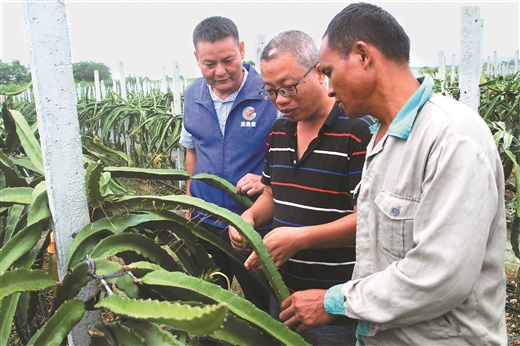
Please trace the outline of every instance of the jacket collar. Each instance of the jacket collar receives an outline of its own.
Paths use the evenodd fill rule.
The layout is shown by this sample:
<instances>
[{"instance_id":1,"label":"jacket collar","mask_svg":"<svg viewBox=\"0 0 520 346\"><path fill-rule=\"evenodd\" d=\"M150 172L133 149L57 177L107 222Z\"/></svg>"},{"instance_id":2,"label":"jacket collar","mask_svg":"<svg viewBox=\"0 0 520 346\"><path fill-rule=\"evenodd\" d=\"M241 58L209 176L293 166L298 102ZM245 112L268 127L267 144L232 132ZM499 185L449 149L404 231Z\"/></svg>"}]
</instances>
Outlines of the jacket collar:
<instances>
[{"instance_id":1,"label":"jacket collar","mask_svg":"<svg viewBox=\"0 0 520 346\"><path fill-rule=\"evenodd\" d=\"M417 78L421 85L405 104L396 116L389 126L388 135L407 140L413 127L416 118L423 105L430 99L433 93L434 82L432 76L425 76ZM379 126L379 122L377 122L370 127L371 132L375 133Z\"/></svg>"},{"instance_id":2,"label":"jacket collar","mask_svg":"<svg viewBox=\"0 0 520 346\"><path fill-rule=\"evenodd\" d=\"M264 100L259 94L259 86L262 82L261 76L251 65L247 64L243 64L243 66L248 72L247 80L239 93L236 98L233 104L233 109L237 105L244 100ZM209 109L214 109L213 105L213 101L211 99L208 88L208 85L205 80L201 77L201 81L198 87L198 91L194 100L194 102L199 103L203 105Z\"/></svg>"}]
</instances>

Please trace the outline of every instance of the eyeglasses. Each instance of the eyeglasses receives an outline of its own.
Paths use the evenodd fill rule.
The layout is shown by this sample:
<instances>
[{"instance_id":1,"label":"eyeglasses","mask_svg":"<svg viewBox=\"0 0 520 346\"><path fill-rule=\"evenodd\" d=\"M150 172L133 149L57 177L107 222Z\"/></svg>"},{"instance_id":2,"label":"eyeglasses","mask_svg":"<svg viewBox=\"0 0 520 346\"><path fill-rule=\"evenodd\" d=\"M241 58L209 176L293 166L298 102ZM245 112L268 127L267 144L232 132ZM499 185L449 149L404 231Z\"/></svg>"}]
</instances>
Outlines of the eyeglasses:
<instances>
[{"instance_id":1,"label":"eyeglasses","mask_svg":"<svg viewBox=\"0 0 520 346\"><path fill-rule=\"evenodd\" d=\"M285 97L289 97L297 95L298 91L296 87L304 80L304 78L318 65L316 64L311 67L299 81L294 84L286 85L274 90L266 90L264 85L259 92L263 99L268 100L276 100L278 93Z\"/></svg>"}]
</instances>

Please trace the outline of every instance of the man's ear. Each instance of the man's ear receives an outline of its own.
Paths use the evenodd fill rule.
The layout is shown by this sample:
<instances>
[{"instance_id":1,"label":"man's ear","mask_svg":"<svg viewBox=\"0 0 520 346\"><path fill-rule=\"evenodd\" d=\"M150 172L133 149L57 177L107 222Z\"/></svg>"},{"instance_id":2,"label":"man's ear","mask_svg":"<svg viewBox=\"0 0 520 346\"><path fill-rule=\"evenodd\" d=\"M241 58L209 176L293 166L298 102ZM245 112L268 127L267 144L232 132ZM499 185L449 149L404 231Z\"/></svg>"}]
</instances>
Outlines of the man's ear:
<instances>
[{"instance_id":1,"label":"man's ear","mask_svg":"<svg viewBox=\"0 0 520 346\"><path fill-rule=\"evenodd\" d=\"M239 51L241 55L241 60L244 60L245 54L244 46L244 42L242 40L239 44Z\"/></svg>"},{"instance_id":2,"label":"man's ear","mask_svg":"<svg viewBox=\"0 0 520 346\"><path fill-rule=\"evenodd\" d=\"M320 84L323 84L326 77L324 73L322 72L320 63L319 62L316 66L316 71L318 74L318 79L320 82Z\"/></svg>"},{"instance_id":3,"label":"man's ear","mask_svg":"<svg viewBox=\"0 0 520 346\"><path fill-rule=\"evenodd\" d=\"M359 60L362 65L367 66L370 64L372 57L370 53L372 53L371 52L366 42L362 41L359 41L354 44L353 52Z\"/></svg>"}]
</instances>

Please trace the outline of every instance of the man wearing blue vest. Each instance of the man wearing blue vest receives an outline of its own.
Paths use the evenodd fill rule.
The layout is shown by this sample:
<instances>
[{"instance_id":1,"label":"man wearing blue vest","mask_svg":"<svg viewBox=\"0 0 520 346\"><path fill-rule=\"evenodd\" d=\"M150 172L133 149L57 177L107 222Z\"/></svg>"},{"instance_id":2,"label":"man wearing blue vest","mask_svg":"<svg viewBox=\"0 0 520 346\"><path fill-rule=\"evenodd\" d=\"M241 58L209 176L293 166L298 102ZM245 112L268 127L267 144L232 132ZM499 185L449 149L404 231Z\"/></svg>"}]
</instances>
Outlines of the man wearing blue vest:
<instances>
[{"instance_id":1,"label":"man wearing blue vest","mask_svg":"<svg viewBox=\"0 0 520 346\"><path fill-rule=\"evenodd\" d=\"M244 43L239 41L238 29L231 19L216 16L205 19L198 24L193 33L194 54L203 77L198 79L187 88L185 95L183 129L180 142L186 149L186 169L190 174L207 173L213 174L225 179L235 185L237 192L254 198L263 191L264 186L260 181L264 160L265 145L270 127L277 117L277 110L270 102L263 99L257 92L263 84L261 77L251 65L241 63L244 57ZM235 276L240 284L246 298L259 308L268 311L269 305L268 291L261 286L242 265L236 263L215 246L206 242L201 242L220 269L230 279ZM245 209L242 205L226 193L201 181L188 181L187 194L203 199L240 215ZM191 216L209 231L230 243L226 224L196 210ZM258 229L262 236L271 228Z\"/></svg>"}]
</instances>

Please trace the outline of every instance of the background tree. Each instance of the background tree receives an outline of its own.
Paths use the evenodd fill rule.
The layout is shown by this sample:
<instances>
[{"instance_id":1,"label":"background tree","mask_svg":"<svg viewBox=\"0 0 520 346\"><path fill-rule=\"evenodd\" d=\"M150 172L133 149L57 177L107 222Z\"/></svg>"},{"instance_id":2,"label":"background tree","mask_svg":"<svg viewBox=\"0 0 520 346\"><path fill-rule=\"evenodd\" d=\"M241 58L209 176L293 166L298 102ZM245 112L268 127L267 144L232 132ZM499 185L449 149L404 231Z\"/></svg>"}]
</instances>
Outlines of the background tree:
<instances>
[{"instance_id":1,"label":"background tree","mask_svg":"<svg viewBox=\"0 0 520 346\"><path fill-rule=\"evenodd\" d=\"M94 82L94 70L99 70L99 79L108 82L112 83L112 77L110 69L108 66L102 63L89 61L85 62L81 62L73 63L73 76L75 81L78 82L84 81L89 82Z\"/></svg>"},{"instance_id":2,"label":"background tree","mask_svg":"<svg viewBox=\"0 0 520 346\"><path fill-rule=\"evenodd\" d=\"M28 68L21 64L19 60L14 60L10 63L5 63L0 58L0 84L5 84L3 85L14 83L20 84L23 83L27 83L31 81L30 74Z\"/></svg>"},{"instance_id":3,"label":"background tree","mask_svg":"<svg viewBox=\"0 0 520 346\"><path fill-rule=\"evenodd\" d=\"M128 74L125 78L126 83L130 83L135 84L137 80L135 76L129 75Z\"/></svg>"}]
</instances>

